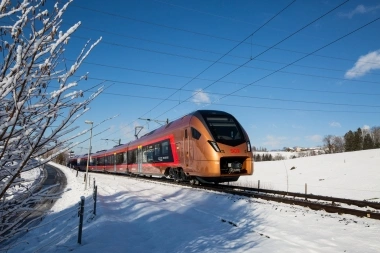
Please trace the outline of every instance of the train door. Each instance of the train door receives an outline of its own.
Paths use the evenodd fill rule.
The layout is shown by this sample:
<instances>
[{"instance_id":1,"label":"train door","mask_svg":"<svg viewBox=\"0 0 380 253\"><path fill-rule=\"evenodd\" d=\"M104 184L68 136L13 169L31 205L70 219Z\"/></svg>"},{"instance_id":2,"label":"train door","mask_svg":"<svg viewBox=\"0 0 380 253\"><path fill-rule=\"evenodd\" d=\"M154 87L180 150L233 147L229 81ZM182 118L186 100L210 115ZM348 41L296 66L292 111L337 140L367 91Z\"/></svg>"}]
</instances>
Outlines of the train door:
<instances>
[{"instance_id":1,"label":"train door","mask_svg":"<svg viewBox=\"0 0 380 253\"><path fill-rule=\"evenodd\" d=\"M181 142L176 142L176 151L178 155L179 161L181 164L184 160L183 155L183 141L179 141Z\"/></svg>"},{"instance_id":2,"label":"train door","mask_svg":"<svg viewBox=\"0 0 380 253\"><path fill-rule=\"evenodd\" d=\"M116 153L114 153L114 172L116 172Z\"/></svg>"},{"instance_id":3,"label":"train door","mask_svg":"<svg viewBox=\"0 0 380 253\"><path fill-rule=\"evenodd\" d=\"M124 154L123 152L123 164L126 164L126 171L124 172L128 173L129 172L128 165L128 150L126 150Z\"/></svg>"},{"instance_id":4,"label":"train door","mask_svg":"<svg viewBox=\"0 0 380 253\"><path fill-rule=\"evenodd\" d=\"M143 157L142 146L138 146L137 158L138 172L141 173L142 173L142 163Z\"/></svg>"},{"instance_id":5,"label":"train door","mask_svg":"<svg viewBox=\"0 0 380 253\"><path fill-rule=\"evenodd\" d=\"M190 132L191 134L190 128L186 128L184 133L183 150L184 162L186 167L190 167L193 157L192 153L193 153L191 137L190 139Z\"/></svg>"}]
</instances>

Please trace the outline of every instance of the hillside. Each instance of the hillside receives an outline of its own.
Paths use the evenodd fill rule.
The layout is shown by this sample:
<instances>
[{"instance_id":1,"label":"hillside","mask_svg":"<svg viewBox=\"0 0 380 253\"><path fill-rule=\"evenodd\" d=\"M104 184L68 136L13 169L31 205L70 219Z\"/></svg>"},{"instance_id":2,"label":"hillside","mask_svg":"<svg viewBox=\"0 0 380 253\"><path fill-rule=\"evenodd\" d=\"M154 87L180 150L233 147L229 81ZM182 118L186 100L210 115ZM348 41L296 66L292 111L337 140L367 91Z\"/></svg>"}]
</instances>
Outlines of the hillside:
<instances>
[{"instance_id":1,"label":"hillside","mask_svg":"<svg viewBox=\"0 0 380 253\"><path fill-rule=\"evenodd\" d=\"M260 186L268 189L283 190L288 190L294 192L305 192L305 184L307 184L307 193L322 195L349 198L362 199L370 199L379 201L380 197L380 149L375 149L371 150L351 152L335 154L329 154L277 161L259 162L255 163L255 170L253 175L249 177L241 177L238 182L240 184L246 184L256 186L260 179ZM275 152L272 155L279 153Z\"/></svg>"}]
</instances>

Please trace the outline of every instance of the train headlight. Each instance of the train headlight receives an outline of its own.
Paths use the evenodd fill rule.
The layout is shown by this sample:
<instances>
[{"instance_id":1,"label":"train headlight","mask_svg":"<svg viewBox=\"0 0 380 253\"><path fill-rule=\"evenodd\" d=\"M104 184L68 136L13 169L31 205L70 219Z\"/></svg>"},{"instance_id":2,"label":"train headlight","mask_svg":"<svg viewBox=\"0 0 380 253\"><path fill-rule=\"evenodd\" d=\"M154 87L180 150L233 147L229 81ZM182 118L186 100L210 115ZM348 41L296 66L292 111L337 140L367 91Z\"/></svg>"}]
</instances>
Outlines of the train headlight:
<instances>
[{"instance_id":1,"label":"train headlight","mask_svg":"<svg viewBox=\"0 0 380 253\"><path fill-rule=\"evenodd\" d=\"M251 152L251 148L250 141L247 141L247 151L250 152Z\"/></svg>"},{"instance_id":2,"label":"train headlight","mask_svg":"<svg viewBox=\"0 0 380 253\"><path fill-rule=\"evenodd\" d=\"M209 141L211 140L208 141L209 143L213 148L216 152L221 152L221 151L216 142L214 141Z\"/></svg>"}]
</instances>

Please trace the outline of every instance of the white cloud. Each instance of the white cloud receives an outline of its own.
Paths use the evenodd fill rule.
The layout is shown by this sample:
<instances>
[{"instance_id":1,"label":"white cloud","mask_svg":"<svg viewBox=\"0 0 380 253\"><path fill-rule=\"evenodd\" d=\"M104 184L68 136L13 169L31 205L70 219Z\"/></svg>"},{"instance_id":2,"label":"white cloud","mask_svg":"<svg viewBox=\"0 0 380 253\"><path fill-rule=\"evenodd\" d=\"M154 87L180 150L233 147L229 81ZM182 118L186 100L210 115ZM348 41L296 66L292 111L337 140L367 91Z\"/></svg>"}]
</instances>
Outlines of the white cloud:
<instances>
[{"instance_id":1,"label":"white cloud","mask_svg":"<svg viewBox=\"0 0 380 253\"><path fill-rule=\"evenodd\" d=\"M338 122L331 122L329 125L332 127L341 127L341 124Z\"/></svg>"},{"instance_id":2,"label":"white cloud","mask_svg":"<svg viewBox=\"0 0 380 253\"><path fill-rule=\"evenodd\" d=\"M194 95L192 99L192 103L193 102L199 105L200 104L206 103L210 103L210 101L211 101L209 96L206 92L205 94L202 89L198 89L192 94Z\"/></svg>"},{"instance_id":3,"label":"white cloud","mask_svg":"<svg viewBox=\"0 0 380 253\"><path fill-rule=\"evenodd\" d=\"M362 129L367 130L371 129L370 128L370 126L366 125L365 124L362 128Z\"/></svg>"},{"instance_id":4,"label":"white cloud","mask_svg":"<svg viewBox=\"0 0 380 253\"><path fill-rule=\"evenodd\" d=\"M273 148L278 148L283 146L282 144L286 139L287 141L287 137L278 137L270 135L267 135L264 142L263 143L264 146L267 146Z\"/></svg>"},{"instance_id":5,"label":"white cloud","mask_svg":"<svg viewBox=\"0 0 380 253\"><path fill-rule=\"evenodd\" d=\"M317 142L318 142L318 143L322 141L322 136L318 135L314 135L310 136L306 136L306 139L310 141Z\"/></svg>"},{"instance_id":6,"label":"white cloud","mask_svg":"<svg viewBox=\"0 0 380 253\"><path fill-rule=\"evenodd\" d=\"M344 17L350 18L351 19L354 15L359 14L363 14L374 11L378 9L380 9L380 5L374 6L370 6L358 5L355 9L347 13L339 13L339 16Z\"/></svg>"},{"instance_id":7,"label":"white cloud","mask_svg":"<svg viewBox=\"0 0 380 253\"><path fill-rule=\"evenodd\" d=\"M372 70L380 69L380 50L376 50L360 57L355 64L355 66L348 70L345 74L345 78L353 79L354 78L362 76L366 74Z\"/></svg>"}]
</instances>

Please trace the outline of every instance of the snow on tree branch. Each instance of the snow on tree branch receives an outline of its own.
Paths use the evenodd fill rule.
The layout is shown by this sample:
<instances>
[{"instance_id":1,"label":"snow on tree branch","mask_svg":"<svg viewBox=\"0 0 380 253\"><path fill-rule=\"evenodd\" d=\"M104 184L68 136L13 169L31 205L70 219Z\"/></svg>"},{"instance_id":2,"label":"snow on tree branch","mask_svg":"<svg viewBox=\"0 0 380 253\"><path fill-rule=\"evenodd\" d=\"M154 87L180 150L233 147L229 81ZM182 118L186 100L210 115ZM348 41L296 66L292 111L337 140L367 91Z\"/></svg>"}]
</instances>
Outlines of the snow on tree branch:
<instances>
[{"instance_id":1,"label":"snow on tree branch","mask_svg":"<svg viewBox=\"0 0 380 253\"><path fill-rule=\"evenodd\" d=\"M75 62L66 70L66 62L62 54L69 43L70 36L77 31L82 22L78 22L67 30L61 30L62 17L72 1L68 0L63 6L59 0L51 9L44 8L45 0L24 0L19 2L2 0L0 4L0 36L0 50L3 56L0 66L0 199L6 199L0 203L0 210L3 210L5 204L18 194L11 190L26 180L21 177L22 173L37 168L48 161L41 161L39 157L53 150L66 151L72 144L73 137L65 137L76 129L69 126L88 110L88 106L104 89L100 88L87 98L83 98L83 91L76 88L87 79L88 72L75 81L74 75L79 69L84 60L99 42L101 38L97 39L94 43L87 42L81 50ZM59 154L55 153L50 159Z\"/></svg>"}]
</instances>

